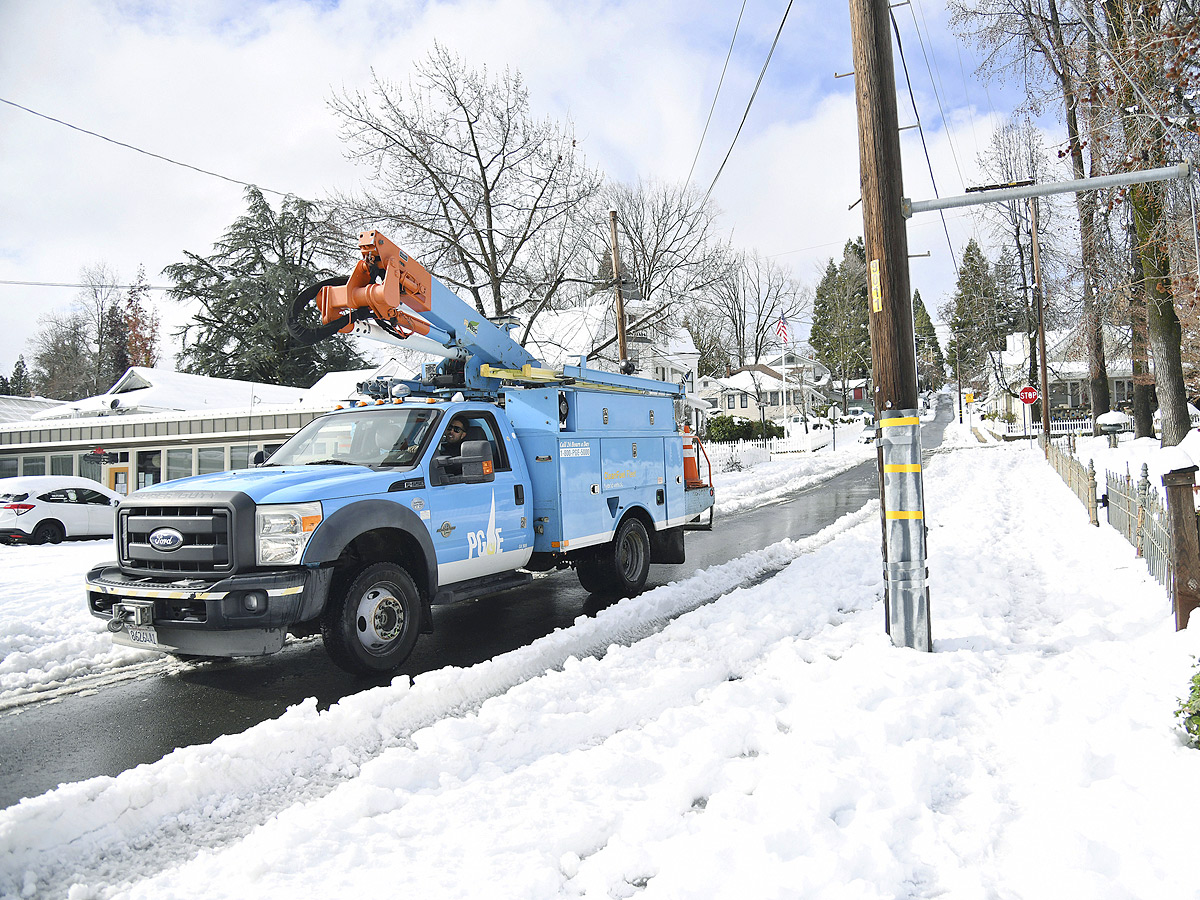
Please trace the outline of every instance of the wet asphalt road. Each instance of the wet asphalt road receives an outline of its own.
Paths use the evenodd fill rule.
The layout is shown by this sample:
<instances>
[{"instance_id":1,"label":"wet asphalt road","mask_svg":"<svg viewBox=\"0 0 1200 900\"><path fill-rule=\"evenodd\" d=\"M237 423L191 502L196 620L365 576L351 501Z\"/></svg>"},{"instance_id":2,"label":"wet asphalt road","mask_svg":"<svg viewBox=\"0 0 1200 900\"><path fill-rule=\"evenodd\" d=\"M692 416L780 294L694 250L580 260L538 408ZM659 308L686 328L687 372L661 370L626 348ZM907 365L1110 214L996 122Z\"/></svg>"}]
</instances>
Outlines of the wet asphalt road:
<instances>
[{"instance_id":1,"label":"wet asphalt road","mask_svg":"<svg viewBox=\"0 0 1200 900\"><path fill-rule=\"evenodd\" d=\"M288 707L314 696L322 709L346 696L390 681L393 676L374 680L352 676L333 666L317 638L295 643L270 657L200 662L173 672L109 685L94 693L82 693L19 708L0 718L0 809L60 785L100 775L114 775L139 764L156 761L177 747L206 743L282 714ZM556 629L568 627L582 613L593 615L605 604L582 589L572 570L536 579L531 585L481 600L434 608L435 633L423 636L402 671L412 676L446 666L469 666L527 644ZM876 463L868 461L819 485L798 492L779 502L719 518L713 531L688 533L686 564L679 566L652 566L647 588L662 585L785 538L797 539L813 534L879 495ZM940 409L937 423L923 427L922 445L927 451L940 444L942 429L952 416L948 404Z\"/></svg>"}]
</instances>

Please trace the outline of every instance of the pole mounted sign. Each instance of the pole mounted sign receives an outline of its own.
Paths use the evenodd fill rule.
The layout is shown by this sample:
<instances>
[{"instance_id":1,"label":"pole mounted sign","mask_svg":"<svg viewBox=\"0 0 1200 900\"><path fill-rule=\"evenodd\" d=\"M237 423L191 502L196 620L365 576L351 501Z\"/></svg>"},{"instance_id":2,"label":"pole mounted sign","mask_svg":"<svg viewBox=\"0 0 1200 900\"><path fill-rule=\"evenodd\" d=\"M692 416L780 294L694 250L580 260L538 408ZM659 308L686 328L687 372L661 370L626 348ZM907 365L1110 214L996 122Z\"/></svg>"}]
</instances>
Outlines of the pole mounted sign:
<instances>
[{"instance_id":1,"label":"pole mounted sign","mask_svg":"<svg viewBox=\"0 0 1200 900\"><path fill-rule=\"evenodd\" d=\"M1039 391L1035 388L1031 386L1026 386L1021 388L1018 395L1021 401L1027 405L1031 405L1039 400Z\"/></svg>"}]
</instances>

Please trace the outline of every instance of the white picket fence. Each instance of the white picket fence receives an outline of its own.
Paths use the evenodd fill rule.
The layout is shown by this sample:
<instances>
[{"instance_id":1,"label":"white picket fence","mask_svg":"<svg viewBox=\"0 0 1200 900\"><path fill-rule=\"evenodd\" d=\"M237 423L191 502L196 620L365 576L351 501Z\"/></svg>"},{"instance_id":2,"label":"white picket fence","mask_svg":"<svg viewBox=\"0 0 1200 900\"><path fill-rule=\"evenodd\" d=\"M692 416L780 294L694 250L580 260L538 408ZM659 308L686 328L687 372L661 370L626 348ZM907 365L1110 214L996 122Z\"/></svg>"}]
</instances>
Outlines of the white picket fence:
<instances>
[{"instance_id":1,"label":"white picket fence","mask_svg":"<svg viewBox=\"0 0 1200 900\"><path fill-rule=\"evenodd\" d=\"M1042 432L1042 422L1040 418L1033 421L1007 423L995 420L983 420L980 424L999 437L1041 436ZM1092 426L1090 418L1051 420L1050 427L1052 436L1092 434Z\"/></svg>"},{"instance_id":2,"label":"white picket fence","mask_svg":"<svg viewBox=\"0 0 1200 900\"><path fill-rule=\"evenodd\" d=\"M832 429L815 429L807 435L764 440L744 440L733 442L703 442L703 447L714 472L726 471L748 467L760 462L765 462L778 455L812 452L830 444L832 440ZM857 437L857 429L849 427L844 430L845 438L851 440ZM699 461L702 471L705 464L702 453ZM839 433L839 442L843 436Z\"/></svg>"}]
</instances>

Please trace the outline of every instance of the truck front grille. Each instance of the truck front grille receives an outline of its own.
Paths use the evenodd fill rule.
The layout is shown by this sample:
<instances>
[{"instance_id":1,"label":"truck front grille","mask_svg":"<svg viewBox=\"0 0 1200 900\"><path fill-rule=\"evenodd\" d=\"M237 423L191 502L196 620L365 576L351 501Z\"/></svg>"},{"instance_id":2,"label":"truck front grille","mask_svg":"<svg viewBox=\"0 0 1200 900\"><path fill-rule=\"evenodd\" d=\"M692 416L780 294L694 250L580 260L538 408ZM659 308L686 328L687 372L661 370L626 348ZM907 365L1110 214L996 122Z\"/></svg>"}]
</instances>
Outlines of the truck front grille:
<instances>
[{"instance_id":1,"label":"truck front grille","mask_svg":"<svg viewBox=\"0 0 1200 900\"><path fill-rule=\"evenodd\" d=\"M225 573L234 569L232 510L221 506L139 506L120 509L119 514L119 544L122 567L158 573ZM163 549L151 543L151 534L167 534L167 529L178 532L183 542L170 549Z\"/></svg>"}]
</instances>

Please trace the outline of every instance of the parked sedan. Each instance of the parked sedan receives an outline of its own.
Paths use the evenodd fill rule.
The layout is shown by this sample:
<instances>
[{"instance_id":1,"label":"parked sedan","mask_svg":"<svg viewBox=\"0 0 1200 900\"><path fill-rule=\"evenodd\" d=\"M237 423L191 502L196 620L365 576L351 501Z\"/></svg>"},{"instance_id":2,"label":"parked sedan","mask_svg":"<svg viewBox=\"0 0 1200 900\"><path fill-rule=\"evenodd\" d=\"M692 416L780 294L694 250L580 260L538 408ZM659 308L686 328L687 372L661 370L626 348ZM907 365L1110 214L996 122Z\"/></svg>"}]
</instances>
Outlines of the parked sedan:
<instances>
[{"instance_id":1,"label":"parked sedan","mask_svg":"<svg viewBox=\"0 0 1200 900\"><path fill-rule=\"evenodd\" d=\"M70 476L28 476L0 479L0 543L57 543L65 539L110 537L114 532L115 508L122 498L119 494L90 479Z\"/></svg>"}]
</instances>

